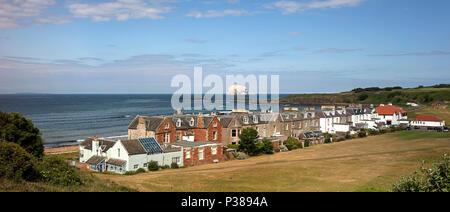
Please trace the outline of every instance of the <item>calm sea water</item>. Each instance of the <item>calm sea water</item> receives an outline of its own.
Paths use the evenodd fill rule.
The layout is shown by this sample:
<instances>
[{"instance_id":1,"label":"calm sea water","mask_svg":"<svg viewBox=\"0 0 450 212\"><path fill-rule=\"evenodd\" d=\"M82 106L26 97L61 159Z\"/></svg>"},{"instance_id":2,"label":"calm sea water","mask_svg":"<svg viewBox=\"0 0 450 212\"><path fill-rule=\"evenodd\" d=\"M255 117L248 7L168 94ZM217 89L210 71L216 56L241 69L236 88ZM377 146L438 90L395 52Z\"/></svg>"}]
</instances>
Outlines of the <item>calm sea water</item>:
<instances>
[{"instance_id":1,"label":"calm sea water","mask_svg":"<svg viewBox=\"0 0 450 212\"><path fill-rule=\"evenodd\" d=\"M106 137L127 135L127 126L136 115L167 115L175 113L170 104L171 99L171 95L167 94L160 94L104 95L100 94L86 95L87 94L80 95L74 94L68 95L46 94L15 94L13 95L0 95L0 110L7 112L18 112L22 114L27 118L31 119L40 130L47 146L58 144L68 144L67 141L72 141L82 139L93 136ZM194 111L183 111L191 113ZM280 95L281 98L286 95Z\"/></svg>"}]
</instances>

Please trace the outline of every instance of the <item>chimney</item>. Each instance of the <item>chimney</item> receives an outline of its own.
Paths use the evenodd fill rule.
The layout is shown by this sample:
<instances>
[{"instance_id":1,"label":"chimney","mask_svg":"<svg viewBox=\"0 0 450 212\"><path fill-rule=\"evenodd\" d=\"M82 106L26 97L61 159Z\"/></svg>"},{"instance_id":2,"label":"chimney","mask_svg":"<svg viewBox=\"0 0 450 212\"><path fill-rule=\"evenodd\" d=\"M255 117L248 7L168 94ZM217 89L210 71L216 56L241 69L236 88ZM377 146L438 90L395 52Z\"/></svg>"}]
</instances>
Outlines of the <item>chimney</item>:
<instances>
[{"instance_id":1,"label":"chimney","mask_svg":"<svg viewBox=\"0 0 450 212\"><path fill-rule=\"evenodd\" d=\"M98 155L96 156L100 155L99 145L99 141L97 136L94 136L92 142L92 154L94 155Z\"/></svg>"},{"instance_id":2,"label":"chimney","mask_svg":"<svg viewBox=\"0 0 450 212\"><path fill-rule=\"evenodd\" d=\"M146 121L145 117L139 116L138 119L138 124L141 125L145 125Z\"/></svg>"}]
</instances>

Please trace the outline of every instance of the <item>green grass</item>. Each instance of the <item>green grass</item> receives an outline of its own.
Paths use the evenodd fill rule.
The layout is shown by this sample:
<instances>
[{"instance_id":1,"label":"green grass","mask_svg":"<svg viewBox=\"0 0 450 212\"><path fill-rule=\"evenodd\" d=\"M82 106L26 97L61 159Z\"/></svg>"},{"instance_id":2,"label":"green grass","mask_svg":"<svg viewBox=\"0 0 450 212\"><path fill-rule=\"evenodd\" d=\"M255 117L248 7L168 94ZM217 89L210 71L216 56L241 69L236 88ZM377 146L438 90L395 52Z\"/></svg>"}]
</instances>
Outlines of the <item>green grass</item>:
<instances>
[{"instance_id":1,"label":"green grass","mask_svg":"<svg viewBox=\"0 0 450 212\"><path fill-rule=\"evenodd\" d=\"M446 138L450 139L450 133L446 132L426 131L402 131L392 134L401 138L410 140L417 139L428 139L426 138L433 139Z\"/></svg>"}]
</instances>

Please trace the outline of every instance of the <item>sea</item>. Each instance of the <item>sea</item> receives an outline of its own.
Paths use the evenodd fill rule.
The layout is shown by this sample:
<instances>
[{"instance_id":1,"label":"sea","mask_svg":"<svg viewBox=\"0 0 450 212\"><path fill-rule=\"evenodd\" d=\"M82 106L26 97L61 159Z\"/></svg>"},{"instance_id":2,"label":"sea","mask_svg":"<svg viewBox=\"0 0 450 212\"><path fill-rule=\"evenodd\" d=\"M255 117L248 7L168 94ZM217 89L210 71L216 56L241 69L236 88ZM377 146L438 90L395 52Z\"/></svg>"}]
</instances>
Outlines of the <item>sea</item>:
<instances>
[{"instance_id":1,"label":"sea","mask_svg":"<svg viewBox=\"0 0 450 212\"><path fill-rule=\"evenodd\" d=\"M75 144L88 137L96 136L105 138L126 137L128 124L138 115L150 116L157 115L169 115L175 113L171 105L172 94L0 94L0 111L9 112L16 112L20 113L33 122L36 127L40 129L46 147L62 146ZM186 113L200 112L201 111L182 111ZM288 94L279 94L280 98ZM208 113L211 112L202 110L201 112ZM246 108L250 107L247 101ZM303 106L296 106L301 109Z\"/></svg>"}]
</instances>

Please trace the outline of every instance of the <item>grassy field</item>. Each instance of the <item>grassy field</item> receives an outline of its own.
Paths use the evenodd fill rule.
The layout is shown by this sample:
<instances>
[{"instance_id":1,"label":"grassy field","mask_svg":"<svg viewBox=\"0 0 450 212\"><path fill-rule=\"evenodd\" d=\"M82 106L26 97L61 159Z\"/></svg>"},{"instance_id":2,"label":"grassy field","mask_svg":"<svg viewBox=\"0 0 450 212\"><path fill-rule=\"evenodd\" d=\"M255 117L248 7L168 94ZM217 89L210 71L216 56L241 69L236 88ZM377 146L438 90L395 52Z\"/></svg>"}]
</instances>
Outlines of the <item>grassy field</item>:
<instances>
[{"instance_id":1,"label":"grassy field","mask_svg":"<svg viewBox=\"0 0 450 212\"><path fill-rule=\"evenodd\" d=\"M439 134L416 132L398 132L396 133L351 140L337 143L319 145L304 149L256 157L245 160L236 160L184 169L151 172L130 176L95 174L99 178L142 191L198 191L202 192L217 191L249 192L254 191L389 191L393 183L402 176L410 174L420 166L422 160L428 163L438 158L444 153L450 153L450 139L449 134Z\"/></svg>"}]
</instances>

